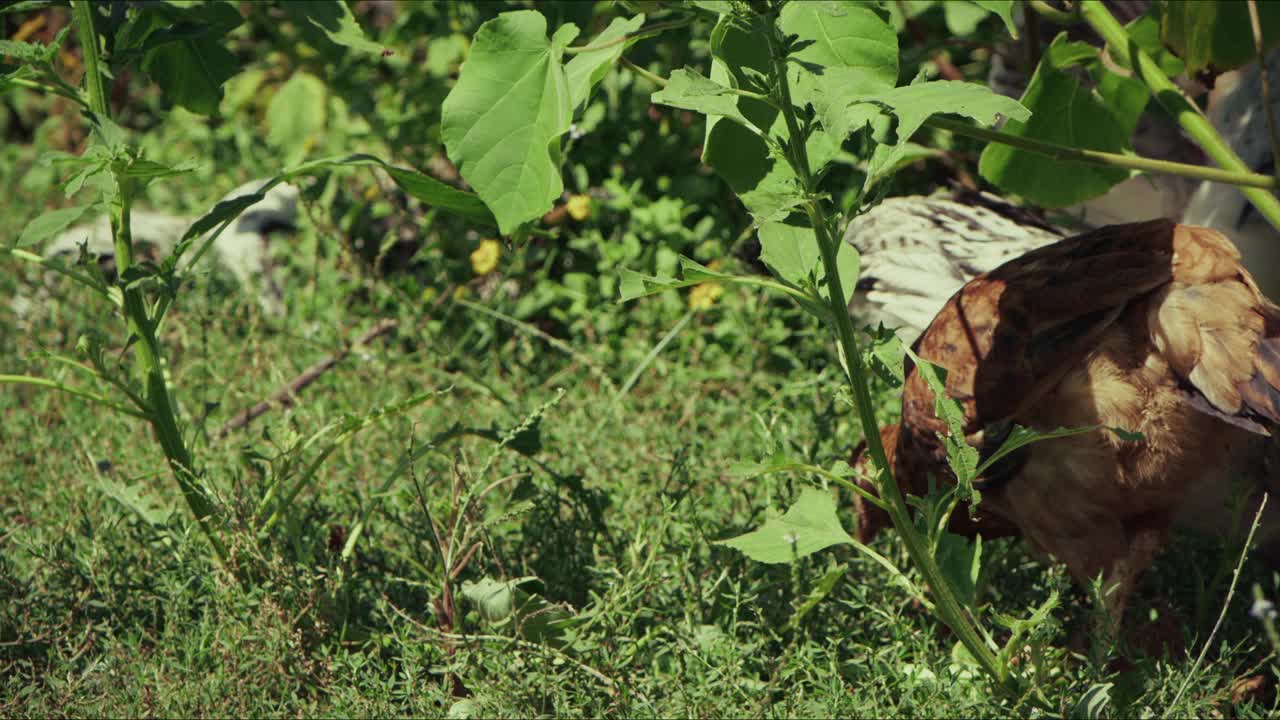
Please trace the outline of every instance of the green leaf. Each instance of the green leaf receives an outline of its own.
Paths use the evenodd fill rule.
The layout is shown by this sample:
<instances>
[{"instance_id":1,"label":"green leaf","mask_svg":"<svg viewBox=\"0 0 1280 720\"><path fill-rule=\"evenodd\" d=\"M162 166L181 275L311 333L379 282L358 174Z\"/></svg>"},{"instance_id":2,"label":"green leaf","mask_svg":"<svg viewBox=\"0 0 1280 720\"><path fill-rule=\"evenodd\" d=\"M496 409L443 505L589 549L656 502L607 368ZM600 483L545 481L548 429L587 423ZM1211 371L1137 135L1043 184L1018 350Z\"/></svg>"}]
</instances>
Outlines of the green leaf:
<instances>
[{"instance_id":1,"label":"green leaf","mask_svg":"<svg viewBox=\"0 0 1280 720\"><path fill-rule=\"evenodd\" d=\"M796 609L788 622L789 628L797 629L809 613L834 590L839 581L846 573L848 569L846 565L841 564L829 570L815 583L807 596Z\"/></svg>"},{"instance_id":2,"label":"green leaf","mask_svg":"<svg viewBox=\"0 0 1280 720\"><path fill-rule=\"evenodd\" d=\"M1074 705L1066 715L1070 718L1084 720L1093 720L1104 717L1104 713L1111 700L1111 693L1114 683L1093 684Z\"/></svg>"},{"instance_id":3,"label":"green leaf","mask_svg":"<svg viewBox=\"0 0 1280 720\"><path fill-rule=\"evenodd\" d=\"M868 189L888 173L908 151L910 139L929 117L935 114L954 114L964 116L983 124L994 125L1000 116L1025 121L1032 115L1027 108L1010 98L1000 95L981 85L956 81L932 81L903 86L872 96L860 98L856 101L876 104L888 108L897 118L897 143L892 145L882 144L877 146L869 163L865 185Z\"/></svg>"},{"instance_id":4,"label":"green leaf","mask_svg":"<svg viewBox=\"0 0 1280 720\"><path fill-rule=\"evenodd\" d=\"M10 65L0 64L0 93L5 92L10 85L19 80L29 80L39 77L38 71L30 65Z\"/></svg>"},{"instance_id":5,"label":"green leaf","mask_svg":"<svg viewBox=\"0 0 1280 720\"><path fill-rule=\"evenodd\" d=\"M1014 0L970 0L976 5L1000 17L1010 34L1015 39L1019 38L1017 28L1012 16L1014 4Z\"/></svg>"},{"instance_id":6,"label":"green leaf","mask_svg":"<svg viewBox=\"0 0 1280 720\"><path fill-rule=\"evenodd\" d=\"M53 210L41 214L26 225L17 241L17 247L27 247L38 243L61 232L76 222L90 210L99 207L95 204Z\"/></svg>"},{"instance_id":7,"label":"green leaf","mask_svg":"<svg viewBox=\"0 0 1280 720\"><path fill-rule=\"evenodd\" d=\"M1003 129L1007 133L1079 148L1122 153L1130 149L1129 138L1136 117L1133 113L1134 102L1128 101L1114 108L1098 91L1085 89L1064 68L1085 58L1096 57L1096 51L1084 44L1067 42L1064 33L1057 38L1043 57L1022 98L1022 104L1033 112L1030 121L1011 119ZM1038 205L1054 208L1075 204L1103 194L1131 175L1129 170L1052 159L1003 144L991 143L983 152L979 165L980 175L1008 193L1017 194ZM1111 93L1129 92L1120 84L1108 81L1107 85ZM1125 117L1117 117L1117 111L1126 112Z\"/></svg>"},{"instance_id":8,"label":"green leaf","mask_svg":"<svg viewBox=\"0 0 1280 720\"><path fill-rule=\"evenodd\" d=\"M712 114L707 117L706 134L703 146L703 161L710 166L726 181L753 215L756 224L785 219L791 209L804 201L801 185L786 161L767 140L738 121L727 120L725 116ZM710 80L718 85L740 89L752 89L754 78L768 74L770 65L767 43L761 41L761 33L770 31L759 16L750 17L751 27L742 27L739 19L726 15L720 18L711 35L712 65ZM736 112L754 127L767 132L784 128L784 121L770 104L756 99L736 97Z\"/></svg>"},{"instance_id":9,"label":"green leaf","mask_svg":"<svg viewBox=\"0 0 1280 720\"><path fill-rule=\"evenodd\" d=\"M564 190L559 168L561 136L569 129L572 111L570 92L561 59L564 47L577 35L576 25L562 25L549 41L546 35L546 19L537 11L527 10L504 13L481 25L457 83L443 103L441 134L451 160L496 216L501 233L510 234L520 225L543 215Z\"/></svg>"},{"instance_id":10,"label":"green leaf","mask_svg":"<svg viewBox=\"0 0 1280 720\"><path fill-rule=\"evenodd\" d=\"M782 516L769 519L758 529L738 537L716 542L738 550L754 560L766 563L788 563L834 545L855 543L844 529L837 518L835 502L830 493L805 486L801 491L795 503Z\"/></svg>"},{"instance_id":11,"label":"green leaf","mask_svg":"<svg viewBox=\"0 0 1280 720\"><path fill-rule=\"evenodd\" d=\"M926 382L934 397L935 414L947 427L947 434L940 437L947 455L949 465L956 477L960 500L976 506L980 500L980 495L973 485L979 460L979 452L967 443L965 433L965 414L960 404L946 394L946 370L921 358L911 349L907 347L906 352L913 362L917 373Z\"/></svg>"},{"instance_id":12,"label":"green leaf","mask_svg":"<svg viewBox=\"0 0 1280 720\"><path fill-rule=\"evenodd\" d=\"M265 187L261 192L242 195L218 202L210 211L192 223L182 237L180 241L188 241L206 234L224 222L239 216L244 210L265 198Z\"/></svg>"},{"instance_id":13,"label":"green leaf","mask_svg":"<svg viewBox=\"0 0 1280 720\"><path fill-rule=\"evenodd\" d=\"M70 28L65 26L50 44L44 44L0 39L0 58L9 57L24 65L36 65L47 66L51 64L56 56Z\"/></svg>"},{"instance_id":14,"label":"green leaf","mask_svg":"<svg viewBox=\"0 0 1280 720\"><path fill-rule=\"evenodd\" d=\"M947 30L951 35L956 37L967 36L973 33L981 23L990 14L987 10L976 3L951 1L942 3Z\"/></svg>"},{"instance_id":15,"label":"green leaf","mask_svg":"<svg viewBox=\"0 0 1280 720\"><path fill-rule=\"evenodd\" d=\"M1195 73L1208 67L1222 72L1236 68L1256 60L1257 54L1247 2L1170 2L1162 1L1162 38L1165 44L1180 56L1185 63L1187 72ZM1265 46L1268 50L1280 41L1280 4L1265 1L1256 3Z\"/></svg>"},{"instance_id":16,"label":"green leaf","mask_svg":"<svg viewBox=\"0 0 1280 720\"><path fill-rule=\"evenodd\" d=\"M153 526L163 526L167 523L173 512L172 506L165 506L149 495L147 486L141 482L129 486L108 478L94 476L94 483L101 492L135 514L146 523Z\"/></svg>"},{"instance_id":17,"label":"green leaf","mask_svg":"<svg viewBox=\"0 0 1280 720\"><path fill-rule=\"evenodd\" d=\"M905 350L903 342L894 331L881 324L875 329L867 328L871 336L869 346L865 351L865 365L869 367L880 377L893 387L900 387L904 381L904 364Z\"/></svg>"},{"instance_id":18,"label":"green leaf","mask_svg":"<svg viewBox=\"0 0 1280 720\"><path fill-rule=\"evenodd\" d=\"M565 66L565 72L568 82L571 107L575 109L581 106L589 96L591 88L595 86L621 55L635 40L631 39L611 45L616 40L636 31L642 26L645 16L641 14L628 19L619 17L613 20L605 31L591 41L587 46L610 45L599 49L576 53Z\"/></svg>"},{"instance_id":19,"label":"green leaf","mask_svg":"<svg viewBox=\"0 0 1280 720\"><path fill-rule=\"evenodd\" d=\"M687 287L710 281L732 282L744 279L737 276L713 271L684 256L678 258L682 277L678 279L661 276L649 276L624 268L620 270L620 300L624 302L665 291Z\"/></svg>"},{"instance_id":20,"label":"green leaf","mask_svg":"<svg viewBox=\"0 0 1280 720\"><path fill-rule=\"evenodd\" d=\"M519 635L533 642L545 642L557 639L572 618L571 614L562 606L553 605L537 594L526 592L518 586L537 579L531 576L508 581L500 581L487 577L475 582L467 581L462 584L461 595L476 606L486 621L495 626L500 627L513 622Z\"/></svg>"},{"instance_id":21,"label":"green leaf","mask_svg":"<svg viewBox=\"0 0 1280 720\"><path fill-rule=\"evenodd\" d=\"M898 79L898 50L897 35L884 11L869 2L794 2L784 6L779 23L784 33L796 36L799 48L789 60L793 100L800 105L812 105L826 131L840 142L856 127L856 119L850 118L846 110L855 98L892 90ZM819 172L821 166L813 162L812 172Z\"/></svg>"},{"instance_id":22,"label":"green leaf","mask_svg":"<svg viewBox=\"0 0 1280 720\"><path fill-rule=\"evenodd\" d=\"M301 161L322 136L326 126L326 112L328 91L324 83L315 76L300 71L294 73L272 98L266 113L268 128L267 143L284 152L284 165L293 165Z\"/></svg>"},{"instance_id":23,"label":"green leaf","mask_svg":"<svg viewBox=\"0 0 1280 720\"><path fill-rule=\"evenodd\" d=\"M794 285L801 286L814 281L821 256L816 237L812 228L779 222L771 222L761 225L758 232L761 248L760 259L780 278Z\"/></svg>"},{"instance_id":24,"label":"green leaf","mask_svg":"<svg viewBox=\"0 0 1280 720\"><path fill-rule=\"evenodd\" d=\"M401 188L417 199L430 205L495 227L498 223L485 204L476 194L460 190L415 170L394 166L372 155L358 153L351 155L327 158L310 161L287 171L277 179L286 180L340 167L377 166L385 170Z\"/></svg>"},{"instance_id":25,"label":"green leaf","mask_svg":"<svg viewBox=\"0 0 1280 720\"><path fill-rule=\"evenodd\" d=\"M732 89L708 79L687 68L673 71L665 88L651 96L652 102L694 111L705 115L727 117L757 135L762 135L763 131L743 115L738 108L739 96L733 93Z\"/></svg>"},{"instance_id":26,"label":"green leaf","mask_svg":"<svg viewBox=\"0 0 1280 720\"><path fill-rule=\"evenodd\" d=\"M1005 440L997 450L986 458L976 470L977 475L981 475L997 462L1013 452L1027 445L1043 440L1066 437L1092 432L1102 429L1102 425L1072 428L1059 428L1054 430L1041 432L1021 426L1015 425Z\"/></svg>"},{"instance_id":27,"label":"green leaf","mask_svg":"<svg viewBox=\"0 0 1280 720\"><path fill-rule=\"evenodd\" d=\"M935 556L940 569L949 582L962 606L971 607L976 606L978 582L981 570L982 550L981 536L977 536L973 540L944 531L939 539L939 543Z\"/></svg>"},{"instance_id":28,"label":"green leaf","mask_svg":"<svg viewBox=\"0 0 1280 720\"><path fill-rule=\"evenodd\" d=\"M1127 33L1132 40L1155 61L1165 75L1172 78L1182 74L1185 69L1185 63L1165 46L1161 38L1161 23L1156 5L1153 5L1146 14L1138 17L1125 26ZM1112 58L1122 67L1128 68L1129 65L1113 54Z\"/></svg>"},{"instance_id":29,"label":"green leaf","mask_svg":"<svg viewBox=\"0 0 1280 720\"><path fill-rule=\"evenodd\" d=\"M346 3L341 0L332 0L324 3L311 3L307 8L307 20L322 31L334 43L366 54L381 55L385 49L381 44L368 40Z\"/></svg>"},{"instance_id":30,"label":"green leaf","mask_svg":"<svg viewBox=\"0 0 1280 720\"><path fill-rule=\"evenodd\" d=\"M199 168L200 164L194 160L185 161L173 166L169 166L154 161L143 159L135 159L128 164L123 174L127 177L149 181L160 178L176 176L190 173Z\"/></svg>"},{"instance_id":31,"label":"green leaf","mask_svg":"<svg viewBox=\"0 0 1280 720\"><path fill-rule=\"evenodd\" d=\"M226 32L242 23L243 19L236 8L223 1L185 7L155 3L144 5L139 23L140 33L145 33L146 43L138 48L144 53L141 67L160 87L169 102L201 115L213 115L222 99L222 84L239 71L240 64L236 57L220 43Z\"/></svg>"},{"instance_id":32,"label":"green leaf","mask_svg":"<svg viewBox=\"0 0 1280 720\"><path fill-rule=\"evenodd\" d=\"M11 13L16 13L39 9L55 5L61 5L65 4L65 0L19 0L16 2L0 7L0 16Z\"/></svg>"}]
</instances>

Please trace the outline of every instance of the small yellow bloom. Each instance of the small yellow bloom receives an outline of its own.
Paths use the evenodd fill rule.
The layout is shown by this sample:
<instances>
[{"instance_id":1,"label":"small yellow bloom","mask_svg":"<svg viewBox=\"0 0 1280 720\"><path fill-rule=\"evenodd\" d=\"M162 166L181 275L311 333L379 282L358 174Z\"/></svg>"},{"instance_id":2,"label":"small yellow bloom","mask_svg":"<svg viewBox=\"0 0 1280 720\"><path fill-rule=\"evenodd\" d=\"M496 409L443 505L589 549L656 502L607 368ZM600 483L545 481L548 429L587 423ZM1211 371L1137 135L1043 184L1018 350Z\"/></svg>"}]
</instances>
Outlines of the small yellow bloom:
<instances>
[{"instance_id":1,"label":"small yellow bloom","mask_svg":"<svg viewBox=\"0 0 1280 720\"><path fill-rule=\"evenodd\" d=\"M690 292L687 301L690 308L694 310L702 310L709 309L716 301L720 297L724 294L724 288L722 284L713 282L706 282L694 286Z\"/></svg>"},{"instance_id":2,"label":"small yellow bloom","mask_svg":"<svg viewBox=\"0 0 1280 720\"><path fill-rule=\"evenodd\" d=\"M470 293L466 285L460 285L455 288L452 294L455 300L461 300L466 298Z\"/></svg>"},{"instance_id":3,"label":"small yellow bloom","mask_svg":"<svg viewBox=\"0 0 1280 720\"><path fill-rule=\"evenodd\" d=\"M493 272L497 265L501 254L500 244L494 239L484 239L480 244L478 248L470 254L471 265L474 273L478 276L483 276Z\"/></svg>"},{"instance_id":4,"label":"small yellow bloom","mask_svg":"<svg viewBox=\"0 0 1280 720\"><path fill-rule=\"evenodd\" d=\"M375 184L370 184L363 193L363 197L365 201L370 202L377 198L380 193L380 188Z\"/></svg>"},{"instance_id":5,"label":"small yellow bloom","mask_svg":"<svg viewBox=\"0 0 1280 720\"><path fill-rule=\"evenodd\" d=\"M591 215L592 209L592 201L589 195L582 194L571 196L566 203L568 214L575 220L580 222L586 219Z\"/></svg>"}]
</instances>

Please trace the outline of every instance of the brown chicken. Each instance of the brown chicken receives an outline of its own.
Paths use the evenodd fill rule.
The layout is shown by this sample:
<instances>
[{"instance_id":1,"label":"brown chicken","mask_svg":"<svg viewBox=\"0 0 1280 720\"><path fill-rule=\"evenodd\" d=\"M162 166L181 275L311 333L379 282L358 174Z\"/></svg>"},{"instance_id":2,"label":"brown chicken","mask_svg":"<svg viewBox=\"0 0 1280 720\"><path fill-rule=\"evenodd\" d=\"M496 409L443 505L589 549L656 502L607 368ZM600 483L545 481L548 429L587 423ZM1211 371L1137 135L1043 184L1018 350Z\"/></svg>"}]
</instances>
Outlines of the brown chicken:
<instances>
[{"instance_id":1,"label":"brown chicken","mask_svg":"<svg viewBox=\"0 0 1280 720\"><path fill-rule=\"evenodd\" d=\"M946 391L964 409L966 440L984 455L997 449L1014 424L1037 429L1105 425L1143 434L1137 442L1105 430L1033 443L1001 460L979 480L983 493L976 517L958 508L951 530L988 537L1019 534L1066 565L1078 581L1087 582L1102 572L1109 590L1108 609L1118 621L1137 579L1164 544L1172 519L1190 493L1229 487L1234 473L1256 473L1270 464L1267 426L1280 420L1280 308L1261 295L1231 242L1214 230L1157 221L1106 227L1034 250L970 281L950 299L915 345L918 356L947 369ZM924 494L930 473L941 481L952 478L940 438L946 426L935 414L933 396L920 374L908 365L901 423L881 430L895 478L904 492ZM882 510L858 500L859 537L865 542L889 521Z\"/></svg>"}]
</instances>

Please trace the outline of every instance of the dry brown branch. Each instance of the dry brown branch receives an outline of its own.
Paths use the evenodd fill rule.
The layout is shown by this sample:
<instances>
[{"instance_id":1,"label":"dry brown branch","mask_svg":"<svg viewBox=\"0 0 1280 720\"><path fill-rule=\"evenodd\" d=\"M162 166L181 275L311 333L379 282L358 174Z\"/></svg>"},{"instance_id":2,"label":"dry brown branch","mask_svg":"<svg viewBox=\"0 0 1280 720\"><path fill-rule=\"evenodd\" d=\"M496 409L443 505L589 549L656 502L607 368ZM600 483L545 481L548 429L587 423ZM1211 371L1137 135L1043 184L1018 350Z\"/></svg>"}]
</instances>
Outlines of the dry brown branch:
<instances>
[{"instance_id":1,"label":"dry brown branch","mask_svg":"<svg viewBox=\"0 0 1280 720\"><path fill-rule=\"evenodd\" d=\"M243 428L257 418L269 411L274 406L289 407L295 404L295 396L344 359L354 348L366 345L379 337L389 333L398 327L398 320L383 318L354 342L308 368L278 390L270 397L237 414L218 430L217 436L220 440L233 432Z\"/></svg>"}]
</instances>

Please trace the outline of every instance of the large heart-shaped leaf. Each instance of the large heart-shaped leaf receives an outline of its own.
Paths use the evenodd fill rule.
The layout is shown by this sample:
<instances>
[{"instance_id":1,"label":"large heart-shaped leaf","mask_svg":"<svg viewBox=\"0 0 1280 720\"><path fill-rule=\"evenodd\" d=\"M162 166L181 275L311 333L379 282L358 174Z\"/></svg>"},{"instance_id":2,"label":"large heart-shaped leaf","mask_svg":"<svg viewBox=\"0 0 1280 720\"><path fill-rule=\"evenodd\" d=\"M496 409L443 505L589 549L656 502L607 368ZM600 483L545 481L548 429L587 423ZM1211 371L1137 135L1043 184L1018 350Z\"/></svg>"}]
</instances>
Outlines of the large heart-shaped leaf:
<instances>
[{"instance_id":1,"label":"large heart-shaped leaf","mask_svg":"<svg viewBox=\"0 0 1280 720\"><path fill-rule=\"evenodd\" d=\"M571 94L561 60L564 48L578 33L576 25L562 25L551 39L547 39L545 18L537 11L528 10L504 13L480 27L456 85L443 103L441 133L450 158L496 216L501 233L509 233L548 210L564 189L559 168L561 135L568 131L572 113Z\"/></svg>"}]
</instances>

